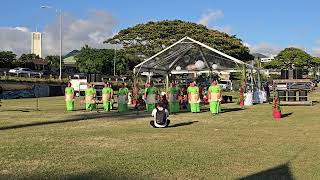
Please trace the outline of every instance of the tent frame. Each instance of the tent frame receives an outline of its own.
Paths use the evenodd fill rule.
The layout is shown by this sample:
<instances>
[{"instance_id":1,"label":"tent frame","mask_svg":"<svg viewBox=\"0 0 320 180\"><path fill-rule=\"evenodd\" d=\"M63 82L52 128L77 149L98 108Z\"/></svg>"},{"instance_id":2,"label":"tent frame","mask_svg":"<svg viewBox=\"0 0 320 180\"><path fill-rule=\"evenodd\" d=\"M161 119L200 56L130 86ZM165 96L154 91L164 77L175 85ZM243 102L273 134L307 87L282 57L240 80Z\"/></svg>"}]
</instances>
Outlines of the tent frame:
<instances>
[{"instance_id":1,"label":"tent frame","mask_svg":"<svg viewBox=\"0 0 320 180\"><path fill-rule=\"evenodd\" d=\"M159 52L152 56L148 58L139 64L135 66L133 70L133 73L136 77L141 71L148 72L155 72L161 74L165 74L166 76L166 87L168 91L169 83L169 75L173 69L174 65L191 49L194 48L194 44L198 45L199 51L200 49L200 54L206 65L209 69L212 74L213 70L206 59L202 50L202 48L208 49L209 50L215 53L220 55L225 58L230 60L237 64L245 65L246 66L253 70L253 69L257 70L259 69L250 64L244 62L238 59L228 55L209 46L205 44L195 40L187 36L178 41ZM186 51L184 52L174 59L170 65L168 70L159 69L155 68L151 68L143 67L143 65L164 53L180 43L184 43L191 44L191 45L184 49ZM189 40L191 42L184 42L185 40Z\"/></svg>"}]
</instances>

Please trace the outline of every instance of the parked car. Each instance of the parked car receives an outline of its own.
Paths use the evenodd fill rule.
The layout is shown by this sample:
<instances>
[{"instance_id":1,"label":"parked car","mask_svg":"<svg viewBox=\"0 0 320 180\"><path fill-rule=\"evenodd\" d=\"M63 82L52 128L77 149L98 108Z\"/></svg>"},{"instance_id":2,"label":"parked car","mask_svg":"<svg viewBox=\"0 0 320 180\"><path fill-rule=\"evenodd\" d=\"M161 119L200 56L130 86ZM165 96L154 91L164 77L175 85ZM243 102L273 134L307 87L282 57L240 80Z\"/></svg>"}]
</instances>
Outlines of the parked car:
<instances>
[{"instance_id":1,"label":"parked car","mask_svg":"<svg viewBox=\"0 0 320 180\"><path fill-rule=\"evenodd\" d=\"M288 89L304 89L308 90L312 89L312 85L309 83L288 83Z\"/></svg>"},{"instance_id":2,"label":"parked car","mask_svg":"<svg viewBox=\"0 0 320 180\"><path fill-rule=\"evenodd\" d=\"M44 75L40 72L37 72L32 70L28 68L22 68L18 67L18 68L11 69L10 68L9 73L19 75L26 75L37 76L41 76Z\"/></svg>"},{"instance_id":3,"label":"parked car","mask_svg":"<svg viewBox=\"0 0 320 180\"><path fill-rule=\"evenodd\" d=\"M39 72L43 74L41 75L48 76L52 73L51 72L47 70L43 70Z\"/></svg>"},{"instance_id":4,"label":"parked car","mask_svg":"<svg viewBox=\"0 0 320 180\"><path fill-rule=\"evenodd\" d=\"M233 85L231 81L232 80L221 80L220 79L219 84L223 90L231 90L232 92L233 88Z\"/></svg>"}]
</instances>

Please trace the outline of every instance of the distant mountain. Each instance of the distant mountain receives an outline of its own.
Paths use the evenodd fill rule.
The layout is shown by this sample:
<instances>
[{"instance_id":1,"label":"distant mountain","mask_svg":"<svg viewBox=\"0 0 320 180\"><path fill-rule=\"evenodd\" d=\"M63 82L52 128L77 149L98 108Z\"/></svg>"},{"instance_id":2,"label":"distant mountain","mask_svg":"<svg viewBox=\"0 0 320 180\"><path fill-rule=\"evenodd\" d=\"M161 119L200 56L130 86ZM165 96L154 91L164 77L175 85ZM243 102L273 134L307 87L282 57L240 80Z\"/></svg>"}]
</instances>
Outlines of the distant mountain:
<instances>
[{"instance_id":1,"label":"distant mountain","mask_svg":"<svg viewBox=\"0 0 320 180\"><path fill-rule=\"evenodd\" d=\"M63 57L63 59L73 56L75 56L79 54L81 52L78 50L74 50L70 52Z\"/></svg>"},{"instance_id":2,"label":"distant mountain","mask_svg":"<svg viewBox=\"0 0 320 180\"><path fill-rule=\"evenodd\" d=\"M252 55L256 58L268 58L268 56L258 53L252 53Z\"/></svg>"}]
</instances>

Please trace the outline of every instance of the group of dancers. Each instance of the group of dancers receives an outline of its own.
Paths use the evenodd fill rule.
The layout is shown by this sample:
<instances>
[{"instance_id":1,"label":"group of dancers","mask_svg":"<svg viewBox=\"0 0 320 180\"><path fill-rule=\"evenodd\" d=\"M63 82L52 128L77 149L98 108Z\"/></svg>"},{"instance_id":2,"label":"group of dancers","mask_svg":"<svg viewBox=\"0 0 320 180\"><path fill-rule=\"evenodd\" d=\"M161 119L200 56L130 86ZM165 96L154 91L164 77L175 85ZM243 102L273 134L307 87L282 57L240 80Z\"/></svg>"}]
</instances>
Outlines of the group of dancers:
<instances>
[{"instance_id":1,"label":"group of dancers","mask_svg":"<svg viewBox=\"0 0 320 180\"><path fill-rule=\"evenodd\" d=\"M171 83L169 88L167 92L160 92L159 88L154 86L153 82L148 83L145 85L144 94L140 94L140 93L137 83L134 87L132 92L133 94L132 103L135 108L144 109L148 112L152 112L156 108L156 104L160 102L166 110L167 108L170 113L176 113L180 112L184 108L186 108L193 113L200 113L200 103L201 89L192 81L187 89L178 87L174 82ZM122 83L118 90L116 97L115 95L111 83L105 83L105 86L102 90L102 97L103 109L106 111L111 111L114 102L117 101L118 107L118 112L125 112L129 111L128 106L129 96L131 96L128 88L126 83ZM222 89L218 84L218 80L213 80L209 88L206 95L208 99L210 106L210 110L212 114L217 114L221 111L220 104L222 97ZM85 96L84 101L86 110L91 111L97 108L96 105L96 95L97 93L95 89L92 84L88 84L85 92ZM66 107L67 111L74 111L74 104L75 94L70 82L65 89L65 95Z\"/></svg>"}]
</instances>

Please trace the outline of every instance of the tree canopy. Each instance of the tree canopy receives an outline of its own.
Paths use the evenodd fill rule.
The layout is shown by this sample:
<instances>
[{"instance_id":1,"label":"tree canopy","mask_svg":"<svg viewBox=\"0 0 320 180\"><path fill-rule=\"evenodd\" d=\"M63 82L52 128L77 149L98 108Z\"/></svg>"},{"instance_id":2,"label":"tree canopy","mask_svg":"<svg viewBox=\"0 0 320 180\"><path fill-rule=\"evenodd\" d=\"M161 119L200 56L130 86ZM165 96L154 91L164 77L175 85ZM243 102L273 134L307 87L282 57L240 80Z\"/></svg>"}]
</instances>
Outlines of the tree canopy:
<instances>
[{"instance_id":1,"label":"tree canopy","mask_svg":"<svg viewBox=\"0 0 320 180\"><path fill-rule=\"evenodd\" d=\"M58 72L58 71L60 67L60 60L59 56L55 55L49 55L48 57L47 55L45 59L48 61L48 67L50 71L54 72ZM63 61L61 62L62 64L63 67Z\"/></svg>"},{"instance_id":2,"label":"tree canopy","mask_svg":"<svg viewBox=\"0 0 320 180\"><path fill-rule=\"evenodd\" d=\"M275 67L284 69L296 67L300 67L301 68L306 67L310 67L310 62L311 62L313 58L306 52L300 49L291 47L292 48L287 48L281 51L276 57L270 64L273 64Z\"/></svg>"},{"instance_id":3,"label":"tree canopy","mask_svg":"<svg viewBox=\"0 0 320 180\"><path fill-rule=\"evenodd\" d=\"M185 22L180 20L163 20L165 21L153 22L149 22L145 24L139 24L133 27L121 30L118 34L111 38L106 40L104 43L121 44L125 50L129 51L138 57L149 57L160 51L165 48L186 36L188 36L194 39L210 46L218 50L234 57L246 61L254 58L250 55L248 47L244 46L241 40L235 36L231 36L225 33L220 32L216 30L209 29L205 26L198 24L189 22Z\"/></svg>"},{"instance_id":4,"label":"tree canopy","mask_svg":"<svg viewBox=\"0 0 320 180\"><path fill-rule=\"evenodd\" d=\"M16 66L23 67L27 67L33 69L34 67L33 60L37 59L41 59L40 58L38 55L34 54L22 54L16 61L16 63L15 61Z\"/></svg>"},{"instance_id":5,"label":"tree canopy","mask_svg":"<svg viewBox=\"0 0 320 180\"><path fill-rule=\"evenodd\" d=\"M16 54L12 53L14 52L8 51L0 51L0 67L5 68L9 68L13 65L13 61L14 62L16 58Z\"/></svg>"},{"instance_id":6,"label":"tree canopy","mask_svg":"<svg viewBox=\"0 0 320 180\"><path fill-rule=\"evenodd\" d=\"M114 49L98 49L92 48L86 45L86 46L82 47L79 54L75 57L77 66L80 72L87 73L100 73L108 75L113 75L114 69L114 60L115 58L116 65L116 74L121 75L127 75L131 73L133 68L136 64L137 61L138 63L137 57L123 50L117 50L116 57L115 57L115 53Z\"/></svg>"},{"instance_id":7,"label":"tree canopy","mask_svg":"<svg viewBox=\"0 0 320 180\"><path fill-rule=\"evenodd\" d=\"M316 67L320 66L320 57L313 57L311 60L310 66L311 65L312 67Z\"/></svg>"},{"instance_id":8,"label":"tree canopy","mask_svg":"<svg viewBox=\"0 0 320 180\"><path fill-rule=\"evenodd\" d=\"M85 46L81 48L80 53L75 57L77 66L80 72L87 73L102 73L109 74L112 72L113 68L114 50L110 49L98 49L92 48L87 45L85 45Z\"/></svg>"}]
</instances>

